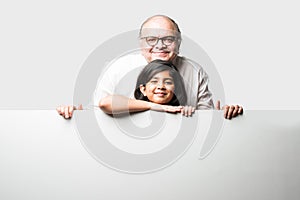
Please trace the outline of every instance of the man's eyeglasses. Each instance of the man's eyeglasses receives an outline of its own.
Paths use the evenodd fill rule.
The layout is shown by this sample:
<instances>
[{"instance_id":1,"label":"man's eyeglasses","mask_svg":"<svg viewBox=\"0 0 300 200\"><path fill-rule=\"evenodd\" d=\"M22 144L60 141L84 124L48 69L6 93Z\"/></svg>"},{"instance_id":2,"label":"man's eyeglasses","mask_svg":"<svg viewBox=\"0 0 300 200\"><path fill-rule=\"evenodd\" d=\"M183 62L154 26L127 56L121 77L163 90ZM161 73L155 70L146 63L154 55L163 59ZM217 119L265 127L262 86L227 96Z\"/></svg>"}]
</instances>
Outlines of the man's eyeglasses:
<instances>
[{"instance_id":1,"label":"man's eyeglasses","mask_svg":"<svg viewBox=\"0 0 300 200\"><path fill-rule=\"evenodd\" d=\"M176 37L172 36L168 36L160 38L152 36L147 36L149 37L143 37L140 39L145 39L148 45L151 46L155 46L158 42L160 40L163 42L161 43L165 45L168 46L174 43L177 39Z\"/></svg>"}]
</instances>

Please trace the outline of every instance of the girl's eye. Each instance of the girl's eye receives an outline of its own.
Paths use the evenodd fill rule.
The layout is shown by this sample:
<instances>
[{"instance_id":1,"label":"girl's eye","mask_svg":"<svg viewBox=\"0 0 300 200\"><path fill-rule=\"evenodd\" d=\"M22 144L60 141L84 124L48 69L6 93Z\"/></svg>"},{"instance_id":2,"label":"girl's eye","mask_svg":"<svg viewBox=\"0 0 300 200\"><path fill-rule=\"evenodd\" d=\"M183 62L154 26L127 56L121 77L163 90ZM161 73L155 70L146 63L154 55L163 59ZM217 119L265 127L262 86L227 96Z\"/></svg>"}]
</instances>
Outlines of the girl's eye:
<instances>
[{"instance_id":1,"label":"girl's eye","mask_svg":"<svg viewBox=\"0 0 300 200\"><path fill-rule=\"evenodd\" d=\"M173 85L173 82L171 81L166 81L165 84L169 85Z\"/></svg>"},{"instance_id":2,"label":"girl's eye","mask_svg":"<svg viewBox=\"0 0 300 200\"><path fill-rule=\"evenodd\" d=\"M159 81L155 80L151 80L150 82L151 84L155 84Z\"/></svg>"}]
</instances>

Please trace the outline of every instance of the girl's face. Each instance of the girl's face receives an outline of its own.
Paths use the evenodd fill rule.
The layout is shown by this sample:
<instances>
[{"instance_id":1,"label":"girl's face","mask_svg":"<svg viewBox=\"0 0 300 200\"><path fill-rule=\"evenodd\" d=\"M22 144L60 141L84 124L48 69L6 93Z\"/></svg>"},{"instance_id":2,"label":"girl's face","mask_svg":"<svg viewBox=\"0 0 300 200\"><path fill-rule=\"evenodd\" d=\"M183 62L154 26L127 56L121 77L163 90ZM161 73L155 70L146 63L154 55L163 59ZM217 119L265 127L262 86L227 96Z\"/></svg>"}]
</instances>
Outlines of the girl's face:
<instances>
[{"instance_id":1,"label":"girl's face","mask_svg":"<svg viewBox=\"0 0 300 200\"><path fill-rule=\"evenodd\" d=\"M171 101L174 95L174 91L175 87L173 78L170 76L169 71L164 71L156 74L155 74L145 86L141 85L140 89L143 95L148 97L149 101L160 104L165 104Z\"/></svg>"}]
</instances>

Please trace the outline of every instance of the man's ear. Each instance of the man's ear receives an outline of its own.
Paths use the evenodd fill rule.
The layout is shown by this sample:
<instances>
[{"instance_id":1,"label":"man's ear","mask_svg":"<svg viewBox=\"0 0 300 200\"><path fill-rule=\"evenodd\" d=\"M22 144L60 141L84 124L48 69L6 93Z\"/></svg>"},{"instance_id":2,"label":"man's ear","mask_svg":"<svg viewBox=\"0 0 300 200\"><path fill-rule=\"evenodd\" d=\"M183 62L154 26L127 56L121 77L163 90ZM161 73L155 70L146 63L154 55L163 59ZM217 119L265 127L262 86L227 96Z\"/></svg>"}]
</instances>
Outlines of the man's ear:
<instances>
[{"instance_id":1,"label":"man's ear","mask_svg":"<svg viewBox=\"0 0 300 200\"><path fill-rule=\"evenodd\" d=\"M180 52L181 41L182 41L181 37L179 37L179 39L177 41L177 45L176 54L178 55Z\"/></svg>"},{"instance_id":2,"label":"man's ear","mask_svg":"<svg viewBox=\"0 0 300 200\"><path fill-rule=\"evenodd\" d=\"M141 84L139 87L141 92L144 96L147 96L145 91L146 89L146 87L145 86Z\"/></svg>"}]
</instances>

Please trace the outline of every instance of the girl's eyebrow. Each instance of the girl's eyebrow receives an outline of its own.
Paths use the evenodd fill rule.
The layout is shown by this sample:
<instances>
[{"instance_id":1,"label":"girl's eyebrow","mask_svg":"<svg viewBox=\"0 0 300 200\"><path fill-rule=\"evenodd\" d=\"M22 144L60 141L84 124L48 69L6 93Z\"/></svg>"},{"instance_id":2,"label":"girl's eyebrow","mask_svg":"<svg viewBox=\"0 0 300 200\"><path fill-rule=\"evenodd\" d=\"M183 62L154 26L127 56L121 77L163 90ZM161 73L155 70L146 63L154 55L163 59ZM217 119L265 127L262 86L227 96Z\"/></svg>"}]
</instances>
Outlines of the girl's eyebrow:
<instances>
[{"instance_id":1,"label":"girl's eyebrow","mask_svg":"<svg viewBox=\"0 0 300 200\"><path fill-rule=\"evenodd\" d=\"M173 80L173 78L171 77L167 77L169 78L162 78L165 80ZM154 79L159 79L159 77L154 76L149 80Z\"/></svg>"},{"instance_id":2,"label":"girl's eyebrow","mask_svg":"<svg viewBox=\"0 0 300 200\"><path fill-rule=\"evenodd\" d=\"M164 81L169 81L174 82L174 79L172 78L162 78L164 79L162 81L166 82ZM153 77L153 78L148 81L157 81L160 79L156 77Z\"/></svg>"}]
</instances>

